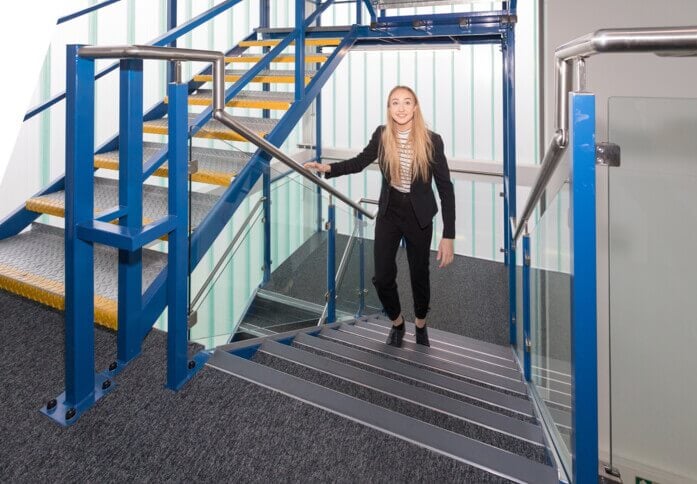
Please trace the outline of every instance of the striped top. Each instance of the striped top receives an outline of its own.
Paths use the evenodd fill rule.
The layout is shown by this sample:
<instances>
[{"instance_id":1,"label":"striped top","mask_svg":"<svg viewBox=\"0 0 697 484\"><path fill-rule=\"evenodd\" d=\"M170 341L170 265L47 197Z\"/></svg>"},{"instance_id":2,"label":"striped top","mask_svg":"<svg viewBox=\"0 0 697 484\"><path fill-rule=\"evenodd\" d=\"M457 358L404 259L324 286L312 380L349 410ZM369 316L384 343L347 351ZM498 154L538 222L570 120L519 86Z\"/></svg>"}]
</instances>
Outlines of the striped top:
<instances>
[{"instance_id":1,"label":"striped top","mask_svg":"<svg viewBox=\"0 0 697 484\"><path fill-rule=\"evenodd\" d=\"M397 137L400 162L400 183L392 182L390 186L403 193L409 193L411 187L413 151L409 141L410 130L405 131L397 131Z\"/></svg>"}]
</instances>

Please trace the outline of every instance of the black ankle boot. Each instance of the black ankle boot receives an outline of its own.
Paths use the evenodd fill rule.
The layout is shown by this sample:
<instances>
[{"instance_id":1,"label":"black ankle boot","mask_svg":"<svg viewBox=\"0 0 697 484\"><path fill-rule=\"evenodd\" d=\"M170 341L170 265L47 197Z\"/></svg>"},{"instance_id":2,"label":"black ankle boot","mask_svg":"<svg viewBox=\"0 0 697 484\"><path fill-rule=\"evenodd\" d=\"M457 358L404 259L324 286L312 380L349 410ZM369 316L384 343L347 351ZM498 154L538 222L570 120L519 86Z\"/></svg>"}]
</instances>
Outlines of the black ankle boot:
<instances>
[{"instance_id":1,"label":"black ankle boot","mask_svg":"<svg viewBox=\"0 0 697 484\"><path fill-rule=\"evenodd\" d=\"M430 344L428 336L427 327L425 326L422 328L415 327L415 334L416 344L424 345L425 346L430 347Z\"/></svg>"},{"instance_id":2,"label":"black ankle boot","mask_svg":"<svg viewBox=\"0 0 697 484\"><path fill-rule=\"evenodd\" d=\"M397 326L392 326L386 342L387 346L388 345L400 348L402 345L403 338L405 334L405 322L402 316L402 323Z\"/></svg>"}]
</instances>

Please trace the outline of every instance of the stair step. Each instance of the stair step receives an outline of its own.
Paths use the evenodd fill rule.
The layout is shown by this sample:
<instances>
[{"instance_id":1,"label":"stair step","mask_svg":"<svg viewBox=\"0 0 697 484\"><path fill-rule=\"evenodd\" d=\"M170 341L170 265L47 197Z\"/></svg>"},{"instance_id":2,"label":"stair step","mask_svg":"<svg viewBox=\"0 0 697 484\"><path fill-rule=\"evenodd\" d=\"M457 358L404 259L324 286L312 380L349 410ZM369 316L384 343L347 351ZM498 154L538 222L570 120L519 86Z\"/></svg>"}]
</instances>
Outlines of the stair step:
<instances>
[{"instance_id":1,"label":"stair step","mask_svg":"<svg viewBox=\"0 0 697 484\"><path fill-rule=\"evenodd\" d=\"M445 372L460 377L496 388L522 395L527 395L527 389L521 378L520 374L506 375L491 371L483 370L471 365L469 361L456 355L444 354L442 352L404 341L402 348L396 348L385 345L386 336L360 327L344 323L337 332L353 336L353 338L337 335L328 331L322 333L323 336L334 339L338 336L350 344L358 345L373 351L383 352L398 359L411 363L415 363L433 370Z\"/></svg>"},{"instance_id":2,"label":"stair step","mask_svg":"<svg viewBox=\"0 0 697 484\"><path fill-rule=\"evenodd\" d=\"M194 136L198 138L203 138L236 141L246 141L246 139L217 120L211 118ZM277 119L236 116L233 118L255 132L260 136L265 136L272 131L278 122ZM167 117L149 121L143 123L145 133L165 135L168 133L168 120ZM189 113L189 124L191 125L197 116L195 113Z\"/></svg>"},{"instance_id":3,"label":"stair step","mask_svg":"<svg viewBox=\"0 0 697 484\"><path fill-rule=\"evenodd\" d=\"M30 230L0 241L0 288L57 309L64 309L64 258L65 242L63 229L42 224L33 223ZM113 329L117 329L118 267L118 250L97 244L94 247L94 261L95 321L101 325ZM167 262L167 254L143 248L143 292L151 284Z\"/></svg>"},{"instance_id":4,"label":"stair step","mask_svg":"<svg viewBox=\"0 0 697 484\"><path fill-rule=\"evenodd\" d=\"M396 348L386 345L384 340L380 340L365 337L359 332L361 328L356 328L346 324L342 324L340 330L322 329L321 336L328 339L369 351L375 352L412 365L416 365L434 371L440 372L452 377L463 379L469 382L489 387L495 390L507 392L517 396L527 397L526 385L504 378L496 377L488 373L447 361L431 358L427 354L417 351L410 351L403 348Z\"/></svg>"},{"instance_id":5,"label":"stair step","mask_svg":"<svg viewBox=\"0 0 697 484\"><path fill-rule=\"evenodd\" d=\"M341 38L305 38L305 46L338 46L342 40ZM239 44L240 47L273 47L279 44L282 40L268 39L258 40L241 41ZM291 45L295 44L294 40Z\"/></svg>"},{"instance_id":6,"label":"stair step","mask_svg":"<svg viewBox=\"0 0 697 484\"><path fill-rule=\"evenodd\" d=\"M442 395L420 387L407 384L400 381L333 360L319 355L273 341L265 341L259 351L301 366L380 393L385 396L425 407L434 412L461 420L480 427L542 447L544 443L542 432L539 426ZM499 437L492 434L493 440ZM514 446L520 443L513 442Z\"/></svg>"},{"instance_id":7,"label":"stair step","mask_svg":"<svg viewBox=\"0 0 697 484\"><path fill-rule=\"evenodd\" d=\"M500 430L506 425L500 422L492 423L497 419L528 427L526 437L533 438L536 434L542 440L542 432L539 427L467 404L415 387L346 365L272 341L266 341L251 359L253 361L322 386L397 412L436 426L514 453L541 463L547 461L544 447L519 438L506 427L506 434Z\"/></svg>"},{"instance_id":8,"label":"stair step","mask_svg":"<svg viewBox=\"0 0 697 484\"><path fill-rule=\"evenodd\" d=\"M225 186L229 185L231 181L248 162L254 154L238 151L196 147L192 147L192 159L198 161L198 169L192 176L192 181ZM119 149L95 155L95 167L112 170L119 170ZM150 142L143 142L143 164L163 149L167 149L167 144ZM154 172L155 176L168 177L167 161Z\"/></svg>"},{"instance_id":9,"label":"stair step","mask_svg":"<svg viewBox=\"0 0 697 484\"><path fill-rule=\"evenodd\" d=\"M419 367L400 362L390 358L386 358L381 355L321 338L300 333L294 340L294 344L340 358L353 364L358 364L389 375L393 378L398 377L413 384L420 383L432 389L444 391L446 395L455 395L470 402L530 421L535 421L533 408L529 400L504 393L473 384Z\"/></svg>"},{"instance_id":10,"label":"stair step","mask_svg":"<svg viewBox=\"0 0 697 484\"><path fill-rule=\"evenodd\" d=\"M265 54L242 54L238 56L228 57L224 58L226 63L256 63L262 60ZM324 62L328 59L328 55L318 54L305 54L305 63L320 63ZM275 63L294 63L296 60L294 54L280 54L271 61Z\"/></svg>"},{"instance_id":11,"label":"stair step","mask_svg":"<svg viewBox=\"0 0 697 484\"><path fill-rule=\"evenodd\" d=\"M295 83L295 70L269 69L260 71L257 76L253 78L251 82L260 83ZM229 83L238 81L244 75L248 72L246 69L227 69L225 72L225 82ZM212 82L213 78L212 74L198 75L192 79L197 82ZM312 78L317 72L313 70L305 70L305 84L309 83Z\"/></svg>"},{"instance_id":12,"label":"stair step","mask_svg":"<svg viewBox=\"0 0 697 484\"><path fill-rule=\"evenodd\" d=\"M288 110L294 101L294 93L290 92L266 91L242 91L231 100L226 103L226 107L231 107L259 109ZM189 104L194 105L203 105L208 106L212 104L213 99L212 90L204 89L199 89L194 93L189 95ZM167 96L164 103L168 102Z\"/></svg>"},{"instance_id":13,"label":"stair step","mask_svg":"<svg viewBox=\"0 0 697 484\"><path fill-rule=\"evenodd\" d=\"M143 185L143 223L146 224L160 219L168 215L168 192L166 187ZM95 177L94 182L94 205L95 215L119 205L118 180ZM31 211L64 217L65 211L65 192L61 190L50 194L29 199L26 203L26 208ZM191 192L191 220L192 228L197 227L219 198L213 195L197 192Z\"/></svg>"},{"instance_id":14,"label":"stair step","mask_svg":"<svg viewBox=\"0 0 697 484\"><path fill-rule=\"evenodd\" d=\"M515 362L511 348L507 346L503 346L472 338L443 331L429 327L429 335L430 339L443 345L460 346L470 350L498 357L510 362ZM388 318L381 314L363 316L359 321L389 329L392 324ZM407 322L407 330L413 333L414 327L413 323ZM514 364L513 368L518 368Z\"/></svg>"},{"instance_id":15,"label":"stair step","mask_svg":"<svg viewBox=\"0 0 697 484\"><path fill-rule=\"evenodd\" d=\"M529 482L546 483L556 482L556 472L554 468L442 428L308 381L303 379L233 355L217 349L207 365L225 372L289 396L389 434L504 478L519 482ZM261 354L259 358L274 358L268 355Z\"/></svg>"},{"instance_id":16,"label":"stair step","mask_svg":"<svg viewBox=\"0 0 697 484\"><path fill-rule=\"evenodd\" d=\"M466 347L447 343L440 339L436 333L429 328L430 347L432 352L457 358L457 361L462 361L473 367L487 371L491 371L508 376L518 376L520 372L516 363L513 361L512 356L508 359L493 355ZM379 338L385 340L391 328L385 326L365 323L364 321L358 320L355 325L379 335ZM405 347L411 347L415 331L412 323L407 323L405 338Z\"/></svg>"}]
</instances>

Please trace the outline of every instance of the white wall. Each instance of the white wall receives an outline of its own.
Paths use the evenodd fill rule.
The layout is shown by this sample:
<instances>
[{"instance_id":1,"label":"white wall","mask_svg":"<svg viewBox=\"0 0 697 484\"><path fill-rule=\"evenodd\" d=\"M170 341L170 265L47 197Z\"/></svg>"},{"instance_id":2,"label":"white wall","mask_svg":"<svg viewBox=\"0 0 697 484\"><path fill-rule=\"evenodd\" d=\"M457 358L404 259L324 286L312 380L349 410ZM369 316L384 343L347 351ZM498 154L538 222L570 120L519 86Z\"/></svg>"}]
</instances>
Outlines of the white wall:
<instances>
[{"instance_id":1,"label":"white wall","mask_svg":"<svg viewBox=\"0 0 697 484\"><path fill-rule=\"evenodd\" d=\"M662 2L637 2L633 0L588 0L584 2L569 0L545 0L545 93L546 139L550 140L554 116L554 90L552 64L554 48L577 37L601 28L694 25L697 18L697 3L691 0L673 0ZM605 141L608 135L607 103L610 96L696 97L697 65L693 59L673 59L644 54L608 54L587 59L587 89L597 95L597 141ZM642 396L654 410L651 414L636 418L635 427L644 430L640 438L614 433L614 455L625 482L633 482L636 474L661 482L682 482L697 476L697 462L689 457L677 461L675 456L685 456L685 447L693 450L688 455L697 455L697 436L689 433L690 426L686 425L677 433L647 432L664 409L663 394L650 393ZM608 453L608 343L607 207L604 202L607 182L603 172L599 169L598 184L599 201L598 262L599 344L600 445L601 455ZM660 357L671 352L671 341L652 341L650 359L667 378L671 378L672 372L667 359ZM631 412L632 402L620 395L613 395L613 400L625 402L623 406L615 407L617 412ZM688 385L689 401L697 402L694 384L674 380L673 385ZM622 358L631 365L626 355L613 354L613 358Z\"/></svg>"}]
</instances>

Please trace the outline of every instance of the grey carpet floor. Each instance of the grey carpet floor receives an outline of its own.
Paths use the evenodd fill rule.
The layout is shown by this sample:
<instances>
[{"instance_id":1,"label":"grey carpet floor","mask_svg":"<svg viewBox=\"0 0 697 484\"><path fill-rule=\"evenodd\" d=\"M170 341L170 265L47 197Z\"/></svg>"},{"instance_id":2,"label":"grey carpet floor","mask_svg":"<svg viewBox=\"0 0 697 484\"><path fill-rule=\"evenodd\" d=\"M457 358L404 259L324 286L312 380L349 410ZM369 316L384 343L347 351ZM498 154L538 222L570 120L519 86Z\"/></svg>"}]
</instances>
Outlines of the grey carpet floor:
<instances>
[{"instance_id":1,"label":"grey carpet floor","mask_svg":"<svg viewBox=\"0 0 697 484\"><path fill-rule=\"evenodd\" d=\"M206 367L178 394L165 389L165 335L154 330L145 341L143 354L116 379L117 390L102 400L69 429L60 428L37 411L42 403L63 391L63 314L0 291L0 403L4 411L0 426L0 482L189 482L271 482L503 482L489 474L361 425ZM97 329L95 337L98 369L104 369L115 356L115 334Z\"/></svg>"},{"instance_id":2,"label":"grey carpet floor","mask_svg":"<svg viewBox=\"0 0 697 484\"><path fill-rule=\"evenodd\" d=\"M509 345L508 308L508 279L507 270L503 263L462 256L457 256L450 266L440 269L436 260L436 252L431 251L431 310L428 317L428 323L431 327L501 345ZM324 304L324 295L326 291L326 237L324 233L313 236L294 254L273 271L272 281L266 289L319 304ZM358 250L354 247L343 283L338 292L337 308L353 314L357 310L358 270ZM397 281L403 311L407 319L413 321L414 315L409 273L405 249L400 248L397 257L398 272ZM364 248L366 268L365 286L368 291L366 303L370 308L382 309L371 282L373 272L373 242L368 240ZM347 236L337 235L336 249L338 265L348 240Z\"/></svg>"}]
</instances>

